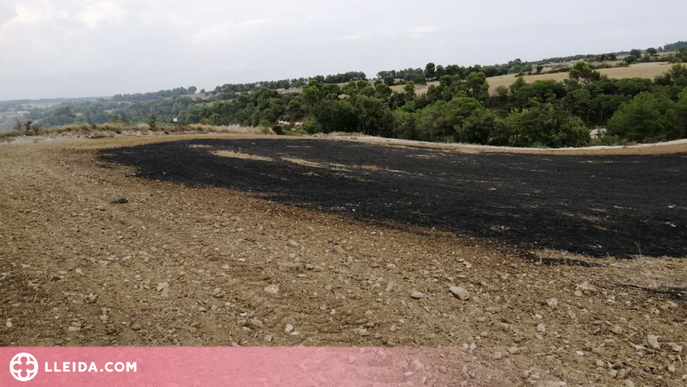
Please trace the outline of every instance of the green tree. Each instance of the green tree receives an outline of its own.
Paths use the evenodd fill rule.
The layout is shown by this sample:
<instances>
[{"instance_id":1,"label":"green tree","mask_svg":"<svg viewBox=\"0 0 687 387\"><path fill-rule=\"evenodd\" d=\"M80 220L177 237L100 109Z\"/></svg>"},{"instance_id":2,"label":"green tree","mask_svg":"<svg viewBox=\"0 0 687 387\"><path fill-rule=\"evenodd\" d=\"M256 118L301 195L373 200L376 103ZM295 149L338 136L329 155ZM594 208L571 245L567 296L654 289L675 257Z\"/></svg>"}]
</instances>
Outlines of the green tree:
<instances>
[{"instance_id":1,"label":"green tree","mask_svg":"<svg viewBox=\"0 0 687 387\"><path fill-rule=\"evenodd\" d=\"M633 64L638 62L638 59L639 57L633 55L629 55L624 58L625 63L629 65L629 64Z\"/></svg>"},{"instance_id":2,"label":"green tree","mask_svg":"<svg viewBox=\"0 0 687 387\"><path fill-rule=\"evenodd\" d=\"M434 63L431 62L426 65L424 72L425 78L429 80L436 78L436 67Z\"/></svg>"},{"instance_id":3,"label":"green tree","mask_svg":"<svg viewBox=\"0 0 687 387\"><path fill-rule=\"evenodd\" d=\"M652 56L656 56L658 54L658 50L657 49L652 47L653 48L648 48L646 51L648 55Z\"/></svg>"},{"instance_id":4,"label":"green tree","mask_svg":"<svg viewBox=\"0 0 687 387\"><path fill-rule=\"evenodd\" d=\"M682 137L687 139L687 88L681 92L675 109L677 128L682 130Z\"/></svg>"},{"instance_id":5,"label":"green tree","mask_svg":"<svg viewBox=\"0 0 687 387\"><path fill-rule=\"evenodd\" d=\"M316 105L312 110L312 114L322 132L327 133L336 131L345 132L354 132L358 130L359 123L356 111L348 101L343 101L323 100Z\"/></svg>"},{"instance_id":6,"label":"green tree","mask_svg":"<svg viewBox=\"0 0 687 387\"><path fill-rule=\"evenodd\" d=\"M591 83L591 82L599 80L601 76L600 72L592 69L587 63L580 61L573 66L569 72L569 77L579 82L587 88Z\"/></svg>"},{"instance_id":7,"label":"green tree","mask_svg":"<svg viewBox=\"0 0 687 387\"><path fill-rule=\"evenodd\" d=\"M389 138L392 134L393 120L393 116L387 104L375 98L363 95L359 95L351 98L351 103L354 109L355 114L358 121L358 130L367 135L377 135Z\"/></svg>"},{"instance_id":8,"label":"green tree","mask_svg":"<svg viewBox=\"0 0 687 387\"><path fill-rule=\"evenodd\" d=\"M411 81L408 81L404 86L404 94L406 98L406 101L410 101L414 100L416 96L415 87L415 83Z\"/></svg>"},{"instance_id":9,"label":"green tree","mask_svg":"<svg viewBox=\"0 0 687 387\"><path fill-rule=\"evenodd\" d=\"M609 121L607 127L608 134L632 141L641 142L654 142L678 139L684 135L684 130L681 130L676 120L675 103L665 96L656 96L648 92L643 92L635 96L632 100L621 105Z\"/></svg>"},{"instance_id":10,"label":"green tree","mask_svg":"<svg viewBox=\"0 0 687 387\"><path fill-rule=\"evenodd\" d=\"M414 114L410 113L401 110L397 110L393 112L393 125L392 134L394 138L397 138L411 140L417 140L417 120Z\"/></svg>"},{"instance_id":11,"label":"green tree","mask_svg":"<svg viewBox=\"0 0 687 387\"><path fill-rule=\"evenodd\" d=\"M590 140L590 132L579 117L574 116L560 106L548 103L531 108L513 112L507 118L500 122L494 141L497 145L506 145L522 147L530 147L534 146L555 148L564 147L577 147L587 145Z\"/></svg>"},{"instance_id":12,"label":"green tree","mask_svg":"<svg viewBox=\"0 0 687 387\"><path fill-rule=\"evenodd\" d=\"M489 142L495 123L495 118L492 113L481 104L477 99L469 97L457 97L448 102L440 101L421 110L418 126L418 136L423 139L433 141L450 141L485 144Z\"/></svg>"}]
</instances>

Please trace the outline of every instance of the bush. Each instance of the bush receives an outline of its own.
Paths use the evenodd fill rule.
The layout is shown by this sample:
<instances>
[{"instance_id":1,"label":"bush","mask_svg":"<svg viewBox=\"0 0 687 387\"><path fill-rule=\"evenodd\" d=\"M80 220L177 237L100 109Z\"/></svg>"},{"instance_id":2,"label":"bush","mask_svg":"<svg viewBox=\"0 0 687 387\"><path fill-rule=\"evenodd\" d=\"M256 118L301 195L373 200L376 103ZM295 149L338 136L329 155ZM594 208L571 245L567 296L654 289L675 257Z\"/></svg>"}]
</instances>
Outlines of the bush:
<instances>
[{"instance_id":1,"label":"bush","mask_svg":"<svg viewBox=\"0 0 687 387\"><path fill-rule=\"evenodd\" d=\"M558 105L548 104L542 104L530 109L513 112L505 119L501 121L492 142L496 145L506 145L520 147L549 147L554 148L587 146L590 141L590 132L581 119L573 115Z\"/></svg>"},{"instance_id":2,"label":"bush","mask_svg":"<svg viewBox=\"0 0 687 387\"><path fill-rule=\"evenodd\" d=\"M313 107L312 115L320 127L315 131L320 132L328 133L336 131L341 132L353 132L357 131L359 123L355 110L348 101L330 100L323 100ZM310 127L314 130L316 128ZM309 133L311 131L306 129Z\"/></svg>"},{"instance_id":3,"label":"bush","mask_svg":"<svg viewBox=\"0 0 687 387\"><path fill-rule=\"evenodd\" d=\"M313 134L317 133L322 132L322 129L320 125L315 118L310 118L304 122L301 128L301 130L308 134Z\"/></svg>"},{"instance_id":4,"label":"bush","mask_svg":"<svg viewBox=\"0 0 687 387\"><path fill-rule=\"evenodd\" d=\"M414 115L410 113L401 110L397 110L393 112L393 125L392 134L394 138L406 139L409 140L417 140L417 121Z\"/></svg>"},{"instance_id":5,"label":"bush","mask_svg":"<svg viewBox=\"0 0 687 387\"><path fill-rule=\"evenodd\" d=\"M641 92L630 101L622 104L609 121L607 126L608 134L636 142L657 142L677 139L683 136L684 132L677 123L675 108L675 103L665 96L656 96L648 92Z\"/></svg>"},{"instance_id":6,"label":"bush","mask_svg":"<svg viewBox=\"0 0 687 387\"><path fill-rule=\"evenodd\" d=\"M687 139L687 89L684 89L679 96L678 101L676 105L675 114L676 122L678 126L678 130L682 130L682 137Z\"/></svg>"},{"instance_id":7,"label":"bush","mask_svg":"<svg viewBox=\"0 0 687 387\"><path fill-rule=\"evenodd\" d=\"M457 97L448 102L440 101L422 110L419 117L418 128L420 138L432 141L454 141L468 143L487 144L495 125L494 115L476 99L468 97Z\"/></svg>"}]
</instances>

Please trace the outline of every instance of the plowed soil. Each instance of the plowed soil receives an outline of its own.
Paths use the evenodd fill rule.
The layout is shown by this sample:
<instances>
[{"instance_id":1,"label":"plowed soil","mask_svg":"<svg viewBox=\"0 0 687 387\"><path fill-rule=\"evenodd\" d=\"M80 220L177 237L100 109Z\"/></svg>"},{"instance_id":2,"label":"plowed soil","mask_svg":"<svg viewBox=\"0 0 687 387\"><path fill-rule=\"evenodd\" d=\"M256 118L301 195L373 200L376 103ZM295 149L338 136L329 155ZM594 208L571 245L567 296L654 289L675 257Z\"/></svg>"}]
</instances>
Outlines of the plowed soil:
<instances>
[{"instance_id":1,"label":"plowed soil","mask_svg":"<svg viewBox=\"0 0 687 387\"><path fill-rule=\"evenodd\" d=\"M569 156L460 153L437 149L384 146L329 140L182 136L171 138L123 138L0 146L0 295L0 345L378 346L449 347L459 349L461 361L436 369L450 377L421 373L432 382L452 380L457 385L626 386L684 386L687 376L683 358L687 344L686 282L687 160L684 154L636 156ZM448 291L451 286L463 287L469 297L463 300Z\"/></svg>"}]
</instances>

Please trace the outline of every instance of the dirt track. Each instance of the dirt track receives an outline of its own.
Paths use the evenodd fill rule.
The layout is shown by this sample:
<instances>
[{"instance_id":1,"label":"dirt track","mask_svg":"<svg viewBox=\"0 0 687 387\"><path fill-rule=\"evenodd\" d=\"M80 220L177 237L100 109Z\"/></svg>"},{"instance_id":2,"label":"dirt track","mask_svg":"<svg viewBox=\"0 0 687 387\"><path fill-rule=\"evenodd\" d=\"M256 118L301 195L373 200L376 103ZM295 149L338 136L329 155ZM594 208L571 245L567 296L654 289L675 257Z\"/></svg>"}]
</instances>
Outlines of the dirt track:
<instances>
[{"instance_id":1,"label":"dirt track","mask_svg":"<svg viewBox=\"0 0 687 387\"><path fill-rule=\"evenodd\" d=\"M644 192L653 193L646 202L633 204L641 216L611 211L606 229L617 221L648 219L648 224L620 229L621 238L630 238L630 230L655 229L664 215L683 236L685 205L675 191L684 183L684 158L680 155L586 163L545 155L531 168L527 159L511 156L449 154L445 152L370 146L375 158L356 153L357 144L331 146L299 140L246 147L242 142L214 143L202 137L176 137L192 141L180 144L146 145L163 140L127 138L0 147L0 257L2 261L0 317L5 320L0 331L1 345L320 345L467 346L471 370L456 377L470 385L495 385L485 373L498 374L498 386L564 381L569 385L623 385L627 379L638 385L683 386L686 370L682 359L687 343L685 259L640 257L632 260L598 259L559 251L555 240L543 238L546 248L537 252L543 265L522 258L524 231L513 238L473 230L457 231L471 220L469 212L456 224L449 215L435 230L428 221L438 214L431 206L417 206L418 213L409 226L394 223L412 213L405 205L393 213L401 192L413 192L430 181L419 174L434 176L437 199L450 200L452 209L466 202L479 209L492 202L525 206L529 169L541 170L552 185L540 194L562 195L571 191L553 183L556 171L570 175L599 172L656 183L649 187L629 182L599 187L598 195L575 185L572 192L608 209L608 197L625 202ZM140 153L118 161L143 160L153 154L167 162L147 165L156 175L138 176L135 168L112 162L125 154L121 146ZM445 163L454 163L466 177L458 195L474 192L469 202L448 196L457 179L434 170ZM560 197L570 204L572 216L544 212L543 220L570 218L574 227L587 227L598 220L575 220L582 207L577 198ZM363 194L362 184L385 188L376 201L390 203L379 213ZM162 182L163 172L195 170L202 187L174 182L187 174L179 173ZM682 244L642 244L643 254L670 252L679 256ZM470 300L460 300L449 292L449 286L461 286L470 293ZM318 187L318 201L301 201L312 187ZM606 250L623 256L624 247L606 243ZM496 175L497 166L509 168L513 177ZM183 155L196 155L203 162L194 166ZM657 335L661 348L652 348L648 335ZM390 184L407 176L412 185ZM342 211L330 207L334 199L342 201ZM110 204L119 197L128 198L129 204ZM279 161L245 159L252 154ZM321 182L334 183L328 195ZM284 178L301 183L281 185ZM614 239L598 232L602 241ZM666 213L665 204L677 206ZM363 216L350 216L353 208Z\"/></svg>"}]
</instances>

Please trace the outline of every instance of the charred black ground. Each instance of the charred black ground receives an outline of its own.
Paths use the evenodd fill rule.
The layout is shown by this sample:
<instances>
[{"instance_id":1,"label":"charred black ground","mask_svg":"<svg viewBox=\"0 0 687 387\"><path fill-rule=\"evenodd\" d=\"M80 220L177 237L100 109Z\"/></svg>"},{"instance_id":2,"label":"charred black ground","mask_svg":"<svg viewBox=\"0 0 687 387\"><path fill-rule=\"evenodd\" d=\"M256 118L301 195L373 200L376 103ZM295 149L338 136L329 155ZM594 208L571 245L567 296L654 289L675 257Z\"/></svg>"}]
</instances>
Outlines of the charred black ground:
<instances>
[{"instance_id":1,"label":"charred black ground","mask_svg":"<svg viewBox=\"0 0 687 387\"><path fill-rule=\"evenodd\" d=\"M433 228L510 244L527 249L551 248L598 257L629 257L633 255L687 257L687 154L647 156L558 156L507 154L467 154L423 148L381 146L342 141L318 140L225 140L209 139L171 142L102 151L104 158L138 168L146 178L204 186L215 186L260 194L270 200L339 214L364 220ZM240 156L218 155L218 151L237 152ZM246 154L271 160L245 159Z\"/></svg>"}]
</instances>

